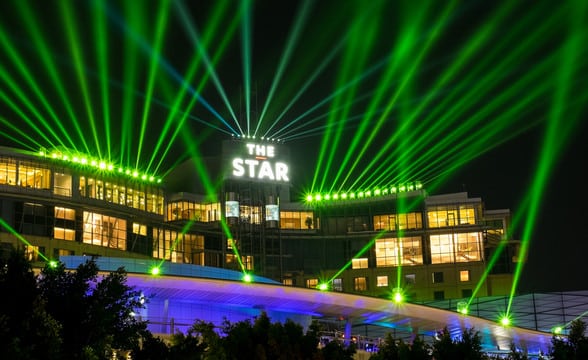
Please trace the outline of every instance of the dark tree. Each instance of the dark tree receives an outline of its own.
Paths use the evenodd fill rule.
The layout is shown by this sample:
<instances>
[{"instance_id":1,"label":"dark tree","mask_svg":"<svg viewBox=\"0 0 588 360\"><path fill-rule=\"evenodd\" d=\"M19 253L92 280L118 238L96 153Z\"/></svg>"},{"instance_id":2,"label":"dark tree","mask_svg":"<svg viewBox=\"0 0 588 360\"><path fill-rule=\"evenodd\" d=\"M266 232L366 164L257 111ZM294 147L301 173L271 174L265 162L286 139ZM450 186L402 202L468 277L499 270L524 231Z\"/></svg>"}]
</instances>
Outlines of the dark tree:
<instances>
[{"instance_id":1,"label":"dark tree","mask_svg":"<svg viewBox=\"0 0 588 360\"><path fill-rule=\"evenodd\" d=\"M430 347L421 337L417 337L410 343L406 343L403 341L394 339L390 333L387 333L385 339L380 345L377 353L371 356L369 360L427 360L431 359L430 351L431 351Z\"/></svg>"},{"instance_id":2,"label":"dark tree","mask_svg":"<svg viewBox=\"0 0 588 360\"><path fill-rule=\"evenodd\" d=\"M132 350L131 355L132 359L137 360L165 360L170 359L170 350L168 346L162 338L154 336L151 332L146 330L142 332L141 336L140 343L135 346Z\"/></svg>"},{"instance_id":3,"label":"dark tree","mask_svg":"<svg viewBox=\"0 0 588 360\"><path fill-rule=\"evenodd\" d=\"M82 264L74 271L67 271L62 263L55 267L43 268L39 283L41 292L46 302L47 311L62 325L62 337L63 343L62 350L64 358L75 359L93 357L102 358L113 350L120 349L128 350L137 347L141 332L146 329L146 323L135 320L133 313L140 310L143 306L140 292L134 290L126 284L126 273L123 268L104 276L98 276L99 269L93 259Z\"/></svg>"},{"instance_id":4,"label":"dark tree","mask_svg":"<svg viewBox=\"0 0 588 360\"><path fill-rule=\"evenodd\" d=\"M507 357L508 360L528 360L528 357L526 351L519 350L514 342L511 342L510 349L510 351Z\"/></svg>"},{"instance_id":5,"label":"dark tree","mask_svg":"<svg viewBox=\"0 0 588 360\"><path fill-rule=\"evenodd\" d=\"M481 360L487 358L482 350L481 343L481 338L478 332L473 329L466 329L462 331L461 337L454 340L446 326L438 335L434 341L432 354L434 359L439 360L464 359L473 360Z\"/></svg>"},{"instance_id":6,"label":"dark tree","mask_svg":"<svg viewBox=\"0 0 588 360\"><path fill-rule=\"evenodd\" d=\"M45 303L37 286L37 277L32 270L31 264L26 260L22 251L13 250L7 259L0 259L0 347L2 351L2 358L17 359L55 359L59 358L61 342L60 334L61 326L45 309Z\"/></svg>"},{"instance_id":7,"label":"dark tree","mask_svg":"<svg viewBox=\"0 0 588 360\"><path fill-rule=\"evenodd\" d=\"M550 351L550 354L554 360L588 359L588 339L585 334L586 333L587 325L580 319L573 320L570 325L570 330L567 337L558 336L554 335L552 338L552 347Z\"/></svg>"}]
</instances>

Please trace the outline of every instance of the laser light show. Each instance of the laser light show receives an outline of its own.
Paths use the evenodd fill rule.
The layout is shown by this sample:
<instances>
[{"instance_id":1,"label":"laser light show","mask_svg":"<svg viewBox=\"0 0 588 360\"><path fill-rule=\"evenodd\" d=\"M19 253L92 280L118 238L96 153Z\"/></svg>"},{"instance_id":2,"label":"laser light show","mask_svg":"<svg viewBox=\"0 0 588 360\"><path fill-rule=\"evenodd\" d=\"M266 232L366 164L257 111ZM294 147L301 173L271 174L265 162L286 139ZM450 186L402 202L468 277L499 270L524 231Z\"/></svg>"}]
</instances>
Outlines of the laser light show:
<instances>
[{"instance_id":1,"label":"laser light show","mask_svg":"<svg viewBox=\"0 0 588 360\"><path fill-rule=\"evenodd\" d=\"M120 262L133 258L134 283L152 290L155 281L169 298L158 298L168 334L173 325L171 303L187 300L173 285L186 286L195 297L197 284L181 277L222 269L222 278L205 284L207 300L223 298L218 307L251 311L234 316L241 319L268 307L286 306L288 294L298 299L300 315L328 318L349 333L352 326L379 333L391 329L409 336L435 337L424 314L438 320L451 319L454 334L470 320L486 328L486 348L502 347L493 338L547 339L556 327L565 336L571 320L561 305L573 302L566 292L588 291L583 274L588 240L580 225L585 223L588 111L588 1L548 1L345 1L165 0L143 1L92 0L0 1L0 248L19 247L37 268L60 259L91 255ZM545 320L521 306L556 291L561 298L545 301L558 306L564 315ZM258 295L243 295L263 279L271 282ZM223 289L223 281L237 282L226 288L240 290L242 298ZM572 317L581 319L587 312L577 306ZM327 301L341 305L329 309Z\"/></svg>"}]
</instances>

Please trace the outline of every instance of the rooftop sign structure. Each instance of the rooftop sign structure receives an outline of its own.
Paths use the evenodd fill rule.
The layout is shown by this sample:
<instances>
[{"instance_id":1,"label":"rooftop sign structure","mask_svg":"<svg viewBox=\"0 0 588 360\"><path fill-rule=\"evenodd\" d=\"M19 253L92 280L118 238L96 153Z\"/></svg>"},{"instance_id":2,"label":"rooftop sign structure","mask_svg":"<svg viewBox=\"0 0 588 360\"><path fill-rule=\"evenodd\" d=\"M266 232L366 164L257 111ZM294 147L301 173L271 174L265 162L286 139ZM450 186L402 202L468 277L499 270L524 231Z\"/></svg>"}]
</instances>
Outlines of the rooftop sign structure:
<instances>
[{"instance_id":1,"label":"rooftop sign structure","mask_svg":"<svg viewBox=\"0 0 588 360\"><path fill-rule=\"evenodd\" d=\"M228 163L228 168L225 172L225 178L253 181L266 182L288 183L290 179L289 166L287 160L287 153L283 153L285 148L273 143L258 141L248 139L241 141L230 141L223 143L223 161Z\"/></svg>"}]
</instances>

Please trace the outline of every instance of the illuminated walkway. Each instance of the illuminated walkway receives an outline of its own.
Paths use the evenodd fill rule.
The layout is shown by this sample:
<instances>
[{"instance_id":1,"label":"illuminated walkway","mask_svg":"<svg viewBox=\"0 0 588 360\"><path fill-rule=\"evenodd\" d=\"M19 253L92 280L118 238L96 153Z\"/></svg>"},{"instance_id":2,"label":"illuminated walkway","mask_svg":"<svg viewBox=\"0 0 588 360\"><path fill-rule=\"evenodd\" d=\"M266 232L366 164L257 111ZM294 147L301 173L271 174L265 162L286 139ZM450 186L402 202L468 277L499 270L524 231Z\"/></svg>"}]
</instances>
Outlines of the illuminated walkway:
<instances>
[{"instance_id":1,"label":"illuminated walkway","mask_svg":"<svg viewBox=\"0 0 588 360\"><path fill-rule=\"evenodd\" d=\"M270 280L256 277L253 283L240 282L241 273L223 269L198 266L165 263L160 276L149 275L148 271L152 263L148 260L97 258L97 264L101 270L110 272L123 265L128 273L128 284L143 292L149 299L147 307L139 316L150 323L150 331L161 334L169 334L176 330L184 331L197 319L212 322L219 325L226 319L233 322L249 319L265 310L272 321L284 322L287 318L306 326L314 319L342 322L351 333L372 338L381 338L389 331L397 338L409 338L417 334L425 337L426 342L432 340L436 332L446 326L452 334L458 336L465 328L473 328L481 333L484 351L508 351L512 342L519 346L527 348L530 353L547 352L553 336L549 333L515 327L504 327L495 322L473 316L465 316L456 312L427 306L407 303L398 305L389 300L335 292L323 292L318 290L285 286ZM85 257L61 257L67 268L75 268Z\"/></svg>"}]
</instances>

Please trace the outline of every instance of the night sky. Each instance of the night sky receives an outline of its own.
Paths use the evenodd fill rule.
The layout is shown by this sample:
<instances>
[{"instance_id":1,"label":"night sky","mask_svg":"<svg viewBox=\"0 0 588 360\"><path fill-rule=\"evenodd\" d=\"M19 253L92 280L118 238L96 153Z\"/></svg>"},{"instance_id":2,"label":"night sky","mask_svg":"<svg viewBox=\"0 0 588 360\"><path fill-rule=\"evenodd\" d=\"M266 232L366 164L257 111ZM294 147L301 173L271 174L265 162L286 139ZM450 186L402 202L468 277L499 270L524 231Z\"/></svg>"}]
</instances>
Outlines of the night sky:
<instances>
[{"instance_id":1,"label":"night sky","mask_svg":"<svg viewBox=\"0 0 588 360\"><path fill-rule=\"evenodd\" d=\"M527 261L519 292L588 289L588 280L584 279L588 237L582 226L588 218L585 175L587 171L586 104L588 100L588 9L584 2L512 1L421 2L311 1L23 1L13 0L0 3L0 145L34 150L59 144L106 155L128 166L135 165L165 174L181 162L195 156L214 156L220 152L219 142L240 133L282 137L291 149L293 192L309 191L315 178L335 187L348 188L336 171L343 168L351 179L366 177L363 171L376 155L389 165L378 170L384 182L420 179L431 194L465 191L484 200L487 209L510 209L526 222L531 210L521 205L527 197L539 199ZM349 158L358 164L354 170L343 162L357 132L363 135ZM320 153L333 155L332 163L320 162ZM515 239L524 234L522 222L514 230ZM405 152L400 150L415 143L422 145ZM333 129L341 129L341 139L335 139ZM544 169L546 154L554 156ZM532 192L539 178L543 185ZM485 143L475 142L488 133Z\"/></svg>"}]
</instances>

